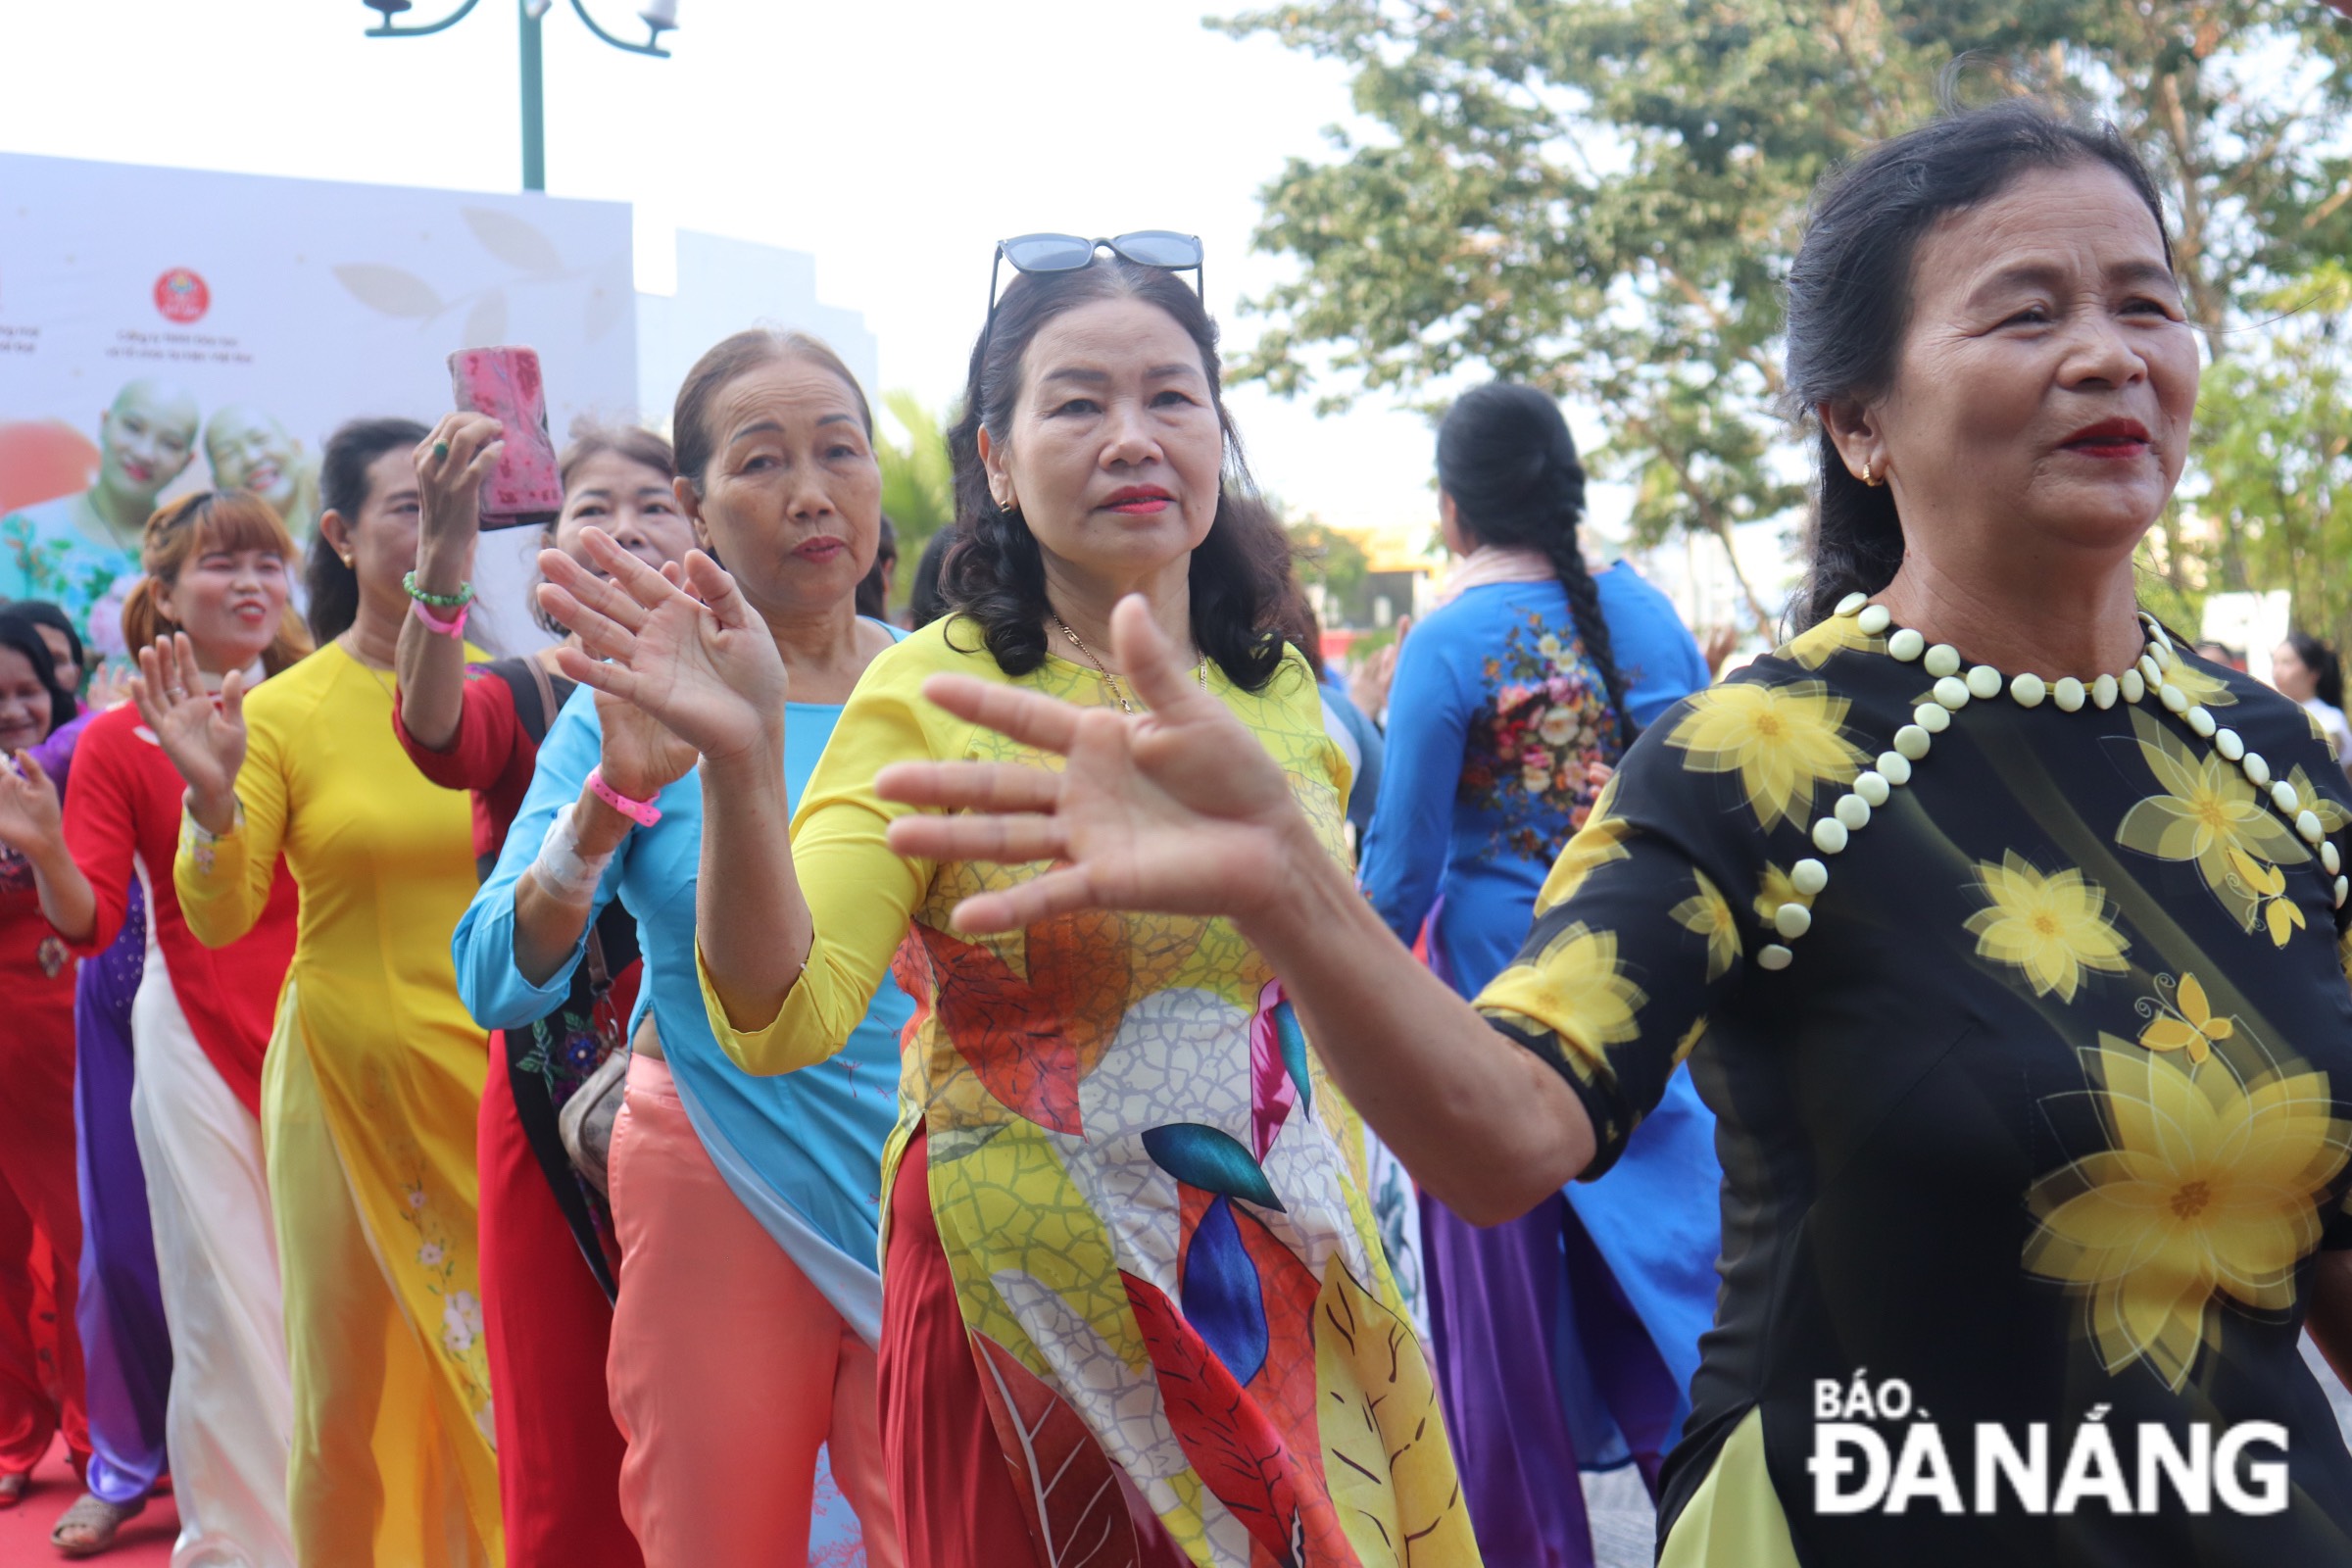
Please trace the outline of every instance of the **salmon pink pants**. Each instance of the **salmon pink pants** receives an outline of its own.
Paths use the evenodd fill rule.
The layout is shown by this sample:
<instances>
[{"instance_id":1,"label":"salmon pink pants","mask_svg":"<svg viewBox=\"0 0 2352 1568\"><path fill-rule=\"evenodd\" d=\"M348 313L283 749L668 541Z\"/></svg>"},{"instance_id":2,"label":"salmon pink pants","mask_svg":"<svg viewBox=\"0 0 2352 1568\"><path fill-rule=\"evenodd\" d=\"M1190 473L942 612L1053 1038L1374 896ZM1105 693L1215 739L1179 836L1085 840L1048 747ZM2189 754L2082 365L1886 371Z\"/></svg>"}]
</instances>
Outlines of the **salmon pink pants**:
<instances>
[{"instance_id":1,"label":"salmon pink pants","mask_svg":"<svg viewBox=\"0 0 2352 1568\"><path fill-rule=\"evenodd\" d=\"M630 1063L625 1102L612 1136L611 1197L623 1253L608 1372L612 1413L627 1446L620 1473L620 1506L650 1568L807 1563L819 1450L826 1448L834 1478L861 1523L867 1568L901 1568L879 1436L875 1355L730 1191L690 1124L666 1064L639 1054Z\"/></svg>"}]
</instances>

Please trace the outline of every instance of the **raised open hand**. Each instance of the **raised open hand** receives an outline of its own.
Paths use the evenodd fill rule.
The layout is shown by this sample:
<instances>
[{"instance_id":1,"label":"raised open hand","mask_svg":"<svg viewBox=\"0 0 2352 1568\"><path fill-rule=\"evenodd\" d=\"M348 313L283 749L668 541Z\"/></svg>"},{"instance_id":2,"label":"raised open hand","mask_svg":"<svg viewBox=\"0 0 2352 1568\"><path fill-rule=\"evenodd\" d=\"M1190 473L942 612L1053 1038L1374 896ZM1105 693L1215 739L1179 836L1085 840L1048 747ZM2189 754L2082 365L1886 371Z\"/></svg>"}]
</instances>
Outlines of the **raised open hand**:
<instances>
[{"instance_id":1,"label":"raised open hand","mask_svg":"<svg viewBox=\"0 0 2352 1568\"><path fill-rule=\"evenodd\" d=\"M243 673L231 670L223 679L218 702L205 690L192 643L185 633L175 633L138 651L139 672L130 682L132 697L147 727L154 733L163 751L188 784L198 820L213 831L222 831L233 808L234 785L247 749L247 731L242 716Z\"/></svg>"},{"instance_id":2,"label":"raised open hand","mask_svg":"<svg viewBox=\"0 0 2352 1568\"><path fill-rule=\"evenodd\" d=\"M696 749L634 704L603 691L593 693L602 733L601 776L614 791L632 800L651 801L665 787L691 771L699 759Z\"/></svg>"},{"instance_id":3,"label":"raised open hand","mask_svg":"<svg viewBox=\"0 0 2352 1568\"><path fill-rule=\"evenodd\" d=\"M57 790L30 752L19 752L13 760L0 756L0 844L30 858L62 838L62 808Z\"/></svg>"},{"instance_id":4,"label":"raised open hand","mask_svg":"<svg viewBox=\"0 0 2352 1568\"><path fill-rule=\"evenodd\" d=\"M599 577L560 551L543 551L538 560L546 580L538 589L541 605L578 636L580 647L560 649L558 662L566 677L637 706L705 757L727 760L759 747L779 751L789 676L769 631L717 562L699 550L688 552L677 583L619 547L603 529L584 528L582 546L608 576Z\"/></svg>"},{"instance_id":5,"label":"raised open hand","mask_svg":"<svg viewBox=\"0 0 2352 1568\"><path fill-rule=\"evenodd\" d=\"M91 676L83 698L83 706L87 710L104 711L130 700L130 685L125 667L111 659L101 662Z\"/></svg>"},{"instance_id":6,"label":"raised open hand","mask_svg":"<svg viewBox=\"0 0 2352 1568\"><path fill-rule=\"evenodd\" d=\"M939 859L1064 862L1024 884L965 900L953 914L957 925L978 932L1013 930L1070 909L1097 907L1247 917L1282 894L1297 856L1325 856L1292 795L1286 776L1255 735L1190 678L1138 597L1120 603L1111 619L1116 658L1151 711L1136 716L1074 705L967 676L935 675L923 686L926 697L958 715L1067 759L1061 772L1004 763L935 762L894 764L875 783L883 798L962 813L910 815L892 823L889 842L902 854Z\"/></svg>"}]
</instances>

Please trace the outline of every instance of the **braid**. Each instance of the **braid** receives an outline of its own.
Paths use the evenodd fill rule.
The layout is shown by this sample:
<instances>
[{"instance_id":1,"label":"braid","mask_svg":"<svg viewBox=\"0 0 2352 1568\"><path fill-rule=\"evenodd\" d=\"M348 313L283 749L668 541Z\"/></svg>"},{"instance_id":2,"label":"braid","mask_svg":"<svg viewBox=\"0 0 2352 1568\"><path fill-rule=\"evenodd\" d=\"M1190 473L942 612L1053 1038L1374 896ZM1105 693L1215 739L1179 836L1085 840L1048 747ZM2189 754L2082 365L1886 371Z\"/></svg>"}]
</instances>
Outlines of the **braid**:
<instances>
[{"instance_id":1,"label":"braid","mask_svg":"<svg viewBox=\"0 0 2352 1568\"><path fill-rule=\"evenodd\" d=\"M1543 551L1567 595L1578 640L1603 679L1621 744L1631 744L1635 730L1596 586L1586 565L1578 539L1585 507L1586 475L1558 403L1541 389L1496 381L1463 394L1441 424L1437 453L1441 491L1454 502L1462 527L1475 543Z\"/></svg>"},{"instance_id":2,"label":"braid","mask_svg":"<svg viewBox=\"0 0 2352 1568\"><path fill-rule=\"evenodd\" d=\"M1547 550L1569 602L1576 632L1588 658L1601 675L1617 724L1620 747L1630 745L1637 731L1628 706L1622 676L1614 658L1612 641L1600 604L1597 587L1585 563L1573 531L1561 534Z\"/></svg>"}]
</instances>

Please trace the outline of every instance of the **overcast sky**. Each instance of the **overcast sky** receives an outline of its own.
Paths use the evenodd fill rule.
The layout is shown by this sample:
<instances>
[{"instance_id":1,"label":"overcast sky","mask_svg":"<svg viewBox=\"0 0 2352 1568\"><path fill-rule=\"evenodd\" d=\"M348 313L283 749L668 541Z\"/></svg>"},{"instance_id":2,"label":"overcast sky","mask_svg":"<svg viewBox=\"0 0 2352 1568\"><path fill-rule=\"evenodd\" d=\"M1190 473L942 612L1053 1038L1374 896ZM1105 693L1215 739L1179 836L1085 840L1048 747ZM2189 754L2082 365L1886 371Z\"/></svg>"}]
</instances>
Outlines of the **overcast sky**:
<instances>
[{"instance_id":1,"label":"overcast sky","mask_svg":"<svg viewBox=\"0 0 2352 1568\"><path fill-rule=\"evenodd\" d=\"M1279 275L1283 264L1249 252L1259 190L1290 156L1324 157L1323 127L1349 116L1345 74L1258 37L1240 42L1201 26L1202 0L683 0L670 61L607 50L561 0L547 18L548 186L554 195L627 200L638 208L640 287L669 286L668 235L679 225L812 252L821 298L861 313L878 337L884 389L908 388L937 406L955 395L985 302L993 241L1012 233L1167 227L1200 233L1206 245L1208 297L1234 346L1258 330L1236 303ZM9 6L0 150L276 174L491 190L519 188L515 0L484 0L461 25L426 40L366 39L375 16L357 0L22 0ZM1434 519L1428 425L1378 398L1332 419L1241 388L1233 407L1263 485L1341 525L1411 531ZM643 36L630 0L600 0L598 20L622 36ZM457 0L419 0L409 20L435 20Z\"/></svg>"}]
</instances>

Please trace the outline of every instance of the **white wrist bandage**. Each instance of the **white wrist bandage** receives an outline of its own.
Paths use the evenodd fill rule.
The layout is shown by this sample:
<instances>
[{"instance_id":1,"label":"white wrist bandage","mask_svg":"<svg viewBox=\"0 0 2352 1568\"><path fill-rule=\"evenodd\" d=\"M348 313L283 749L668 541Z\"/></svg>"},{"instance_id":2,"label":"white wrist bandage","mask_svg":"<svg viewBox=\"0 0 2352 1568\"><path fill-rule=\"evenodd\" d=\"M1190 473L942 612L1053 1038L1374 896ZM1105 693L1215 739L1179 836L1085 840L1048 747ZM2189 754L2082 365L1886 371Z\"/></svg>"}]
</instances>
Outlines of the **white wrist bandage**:
<instances>
[{"instance_id":1,"label":"white wrist bandage","mask_svg":"<svg viewBox=\"0 0 2352 1568\"><path fill-rule=\"evenodd\" d=\"M571 899L592 899L604 872L613 858L611 852L593 858L581 855L573 820L576 803L567 803L562 807L551 823L531 868L536 879L551 892Z\"/></svg>"}]
</instances>

